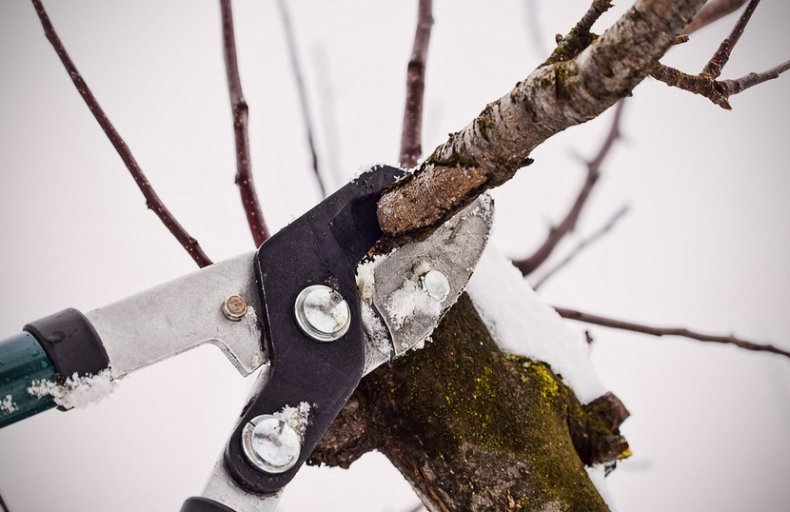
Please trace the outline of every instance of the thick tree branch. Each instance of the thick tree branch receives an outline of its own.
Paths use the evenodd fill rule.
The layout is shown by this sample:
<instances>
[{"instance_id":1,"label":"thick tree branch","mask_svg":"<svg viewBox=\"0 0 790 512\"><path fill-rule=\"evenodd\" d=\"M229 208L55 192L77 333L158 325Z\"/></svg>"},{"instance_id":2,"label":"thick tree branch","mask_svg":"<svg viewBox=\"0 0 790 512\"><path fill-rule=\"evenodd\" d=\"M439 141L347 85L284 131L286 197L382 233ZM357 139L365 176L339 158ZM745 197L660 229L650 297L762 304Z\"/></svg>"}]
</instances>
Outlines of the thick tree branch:
<instances>
[{"instance_id":1,"label":"thick tree branch","mask_svg":"<svg viewBox=\"0 0 790 512\"><path fill-rule=\"evenodd\" d=\"M734 345L747 350L773 353L790 358L790 351L784 350L769 344L762 344L746 340L733 336L722 336L707 334L680 327L660 327L650 326L588 313L577 310L559 307L555 307L558 313L564 318L607 327L652 335L657 337L666 336L678 336L706 342Z\"/></svg>"},{"instance_id":2,"label":"thick tree branch","mask_svg":"<svg viewBox=\"0 0 790 512\"><path fill-rule=\"evenodd\" d=\"M238 65L231 0L219 0L222 22L223 48L230 100L232 109L237 167L235 182L239 189L244 210L255 245L260 246L269 236L253 180L248 128L249 107L243 95Z\"/></svg>"},{"instance_id":3,"label":"thick tree branch","mask_svg":"<svg viewBox=\"0 0 790 512\"><path fill-rule=\"evenodd\" d=\"M531 162L529 155L534 148L556 133L596 117L629 93L646 76L703 4L703 0L640 0L614 25L571 60L541 66L502 98L488 105L474 121L435 150L419 169L385 193L379 203L378 218L384 232L394 238L406 239L430 229L456 212L486 190L506 182L520 168Z\"/></svg>"},{"instance_id":4,"label":"thick tree branch","mask_svg":"<svg viewBox=\"0 0 790 512\"><path fill-rule=\"evenodd\" d=\"M699 12L692 22L685 31L688 35L706 26L735 11L746 3L748 0L709 0L703 8Z\"/></svg>"},{"instance_id":5,"label":"thick tree branch","mask_svg":"<svg viewBox=\"0 0 790 512\"><path fill-rule=\"evenodd\" d=\"M46 36L60 59L80 95L117 152L146 200L146 206L155 213L170 232L185 249L199 267L204 267L212 263L196 239L190 235L176 219L162 201L143 172L126 143L115 128L100 105L68 54L48 16L44 7L40 0L31 0L40 20Z\"/></svg>"},{"instance_id":6,"label":"thick tree branch","mask_svg":"<svg viewBox=\"0 0 790 512\"><path fill-rule=\"evenodd\" d=\"M514 265L526 276L529 275L549 258L559 244L567 235L575 230L579 219L593 189L598 182L602 165L614 145L621 137L620 125L625 104L624 99L617 103L609 130L594 158L587 162L587 172L586 177L571 207L561 222L556 226L552 226L547 237L538 249L530 256L522 260L514 261Z\"/></svg>"},{"instance_id":7,"label":"thick tree branch","mask_svg":"<svg viewBox=\"0 0 790 512\"><path fill-rule=\"evenodd\" d=\"M322 197L326 197L327 193L326 186L322 177L317 153L311 114L302 72L302 67L299 58L298 50L288 8L285 0L278 0L277 3L283 25L292 70L297 87L297 90L305 128L308 145L311 155L313 172L321 193Z\"/></svg>"},{"instance_id":8,"label":"thick tree branch","mask_svg":"<svg viewBox=\"0 0 790 512\"><path fill-rule=\"evenodd\" d=\"M411 55L407 69L406 98L403 121L399 161L401 166L405 168L411 168L415 166L422 153L421 131L422 125L426 64L431 32L434 21L432 13L433 0L419 0L416 31Z\"/></svg>"},{"instance_id":9,"label":"thick tree branch","mask_svg":"<svg viewBox=\"0 0 790 512\"><path fill-rule=\"evenodd\" d=\"M610 219L602 226L587 237L578 242L574 248L561 260L544 274L534 283L533 288L536 291L561 270L565 267L582 252L587 248L612 231L618 222L629 212L629 205L624 205L614 213Z\"/></svg>"}]
</instances>

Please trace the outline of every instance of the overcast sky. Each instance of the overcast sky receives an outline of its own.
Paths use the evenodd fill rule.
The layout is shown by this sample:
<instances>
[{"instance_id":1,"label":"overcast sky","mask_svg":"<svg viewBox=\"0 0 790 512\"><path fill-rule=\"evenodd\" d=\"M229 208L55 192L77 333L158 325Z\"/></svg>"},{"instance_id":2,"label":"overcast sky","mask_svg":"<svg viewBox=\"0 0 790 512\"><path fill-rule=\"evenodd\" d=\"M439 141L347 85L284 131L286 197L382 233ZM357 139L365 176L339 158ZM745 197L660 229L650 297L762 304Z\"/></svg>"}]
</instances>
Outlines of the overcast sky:
<instances>
[{"instance_id":1,"label":"overcast sky","mask_svg":"<svg viewBox=\"0 0 790 512\"><path fill-rule=\"evenodd\" d=\"M787 155L790 76L734 97L728 113L704 99L646 80L629 101L622 126L627 139L616 148L578 229L581 236L594 230L625 202L632 210L611 235L588 250L540 291L548 302L644 322L681 325L725 334L730 332L790 348L789 176ZM26 322L71 305L85 311L191 271L195 265L150 212L126 171L79 97L46 40L29 1L0 1L0 269L0 333L12 335ZM607 479L622 511L708 510L781 512L790 500L790 360L678 339L657 339L594 327L593 361L602 379L633 413L623 428L635 454ZM253 249L233 180L235 170L231 124L220 42L219 8L216 1L135 1L64 0L45 2L66 47L162 197L215 261ZM13 512L177 510L185 497L198 494L238 414L250 382L240 377L215 348L203 348L130 376L103 403L66 414L54 410L0 431L0 491ZM327 179L338 185L370 162L396 162L407 66L417 2L385 0L290 1ZM556 32L566 32L586 9L589 0L437 0L426 91L425 149L433 148L524 77L545 58L535 39L548 49ZM241 74L249 104L254 171L267 223L275 231L319 201L281 27L273 1L236 1ZM545 236L548 224L566 209L585 173L578 157L592 155L608 127L610 114L557 136L533 152L536 162L495 194L498 211L494 242L509 255L524 256ZM305 468L283 498L282 511L405 511L417 502L407 484L380 454L369 454L348 471ZM763 69L790 58L790 2L764 0L724 74L726 78ZM701 32L664 61L697 73L733 22L732 18ZM602 32L631 2L619 1L595 28Z\"/></svg>"}]
</instances>

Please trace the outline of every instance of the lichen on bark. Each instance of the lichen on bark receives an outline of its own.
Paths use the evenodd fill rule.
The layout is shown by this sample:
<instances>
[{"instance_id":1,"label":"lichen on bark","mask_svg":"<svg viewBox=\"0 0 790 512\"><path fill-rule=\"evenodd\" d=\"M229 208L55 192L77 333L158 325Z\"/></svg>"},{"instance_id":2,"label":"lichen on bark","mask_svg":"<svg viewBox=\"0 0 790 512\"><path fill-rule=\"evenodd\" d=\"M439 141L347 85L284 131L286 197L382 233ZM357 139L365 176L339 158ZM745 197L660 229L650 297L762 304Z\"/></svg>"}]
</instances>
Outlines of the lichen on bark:
<instances>
[{"instance_id":1,"label":"lichen on bark","mask_svg":"<svg viewBox=\"0 0 790 512\"><path fill-rule=\"evenodd\" d=\"M444 318L426 347L379 369L363 380L345 410L313 455L311 462L347 466L362 454L374 448L385 454L409 481L431 510L448 511L520 510L595 511L608 510L584 469L584 464L617 458L628 446L617 430L622 419L609 417L610 407L602 402L592 409L579 403L574 394L546 364L499 351L468 297L464 295Z\"/></svg>"}]
</instances>

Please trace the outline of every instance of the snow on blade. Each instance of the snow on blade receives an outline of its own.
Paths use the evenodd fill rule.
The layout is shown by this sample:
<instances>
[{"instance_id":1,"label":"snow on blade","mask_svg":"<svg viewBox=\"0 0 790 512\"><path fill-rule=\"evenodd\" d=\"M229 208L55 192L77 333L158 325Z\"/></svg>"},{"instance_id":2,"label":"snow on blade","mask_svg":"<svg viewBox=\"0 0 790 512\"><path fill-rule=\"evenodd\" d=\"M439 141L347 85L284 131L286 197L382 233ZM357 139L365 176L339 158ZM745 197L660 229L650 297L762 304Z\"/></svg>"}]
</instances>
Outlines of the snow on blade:
<instances>
[{"instance_id":1,"label":"snow on blade","mask_svg":"<svg viewBox=\"0 0 790 512\"><path fill-rule=\"evenodd\" d=\"M50 395L57 405L67 409L83 407L91 403L97 402L109 395L114 390L115 382L111 371L108 367L95 375L85 376L79 376L76 372L65 381L63 385L47 380L34 380L27 389L27 393L39 399Z\"/></svg>"},{"instance_id":2,"label":"snow on blade","mask_svg":"<svg viewBox=\"0 0 790 512\"><path fill-rule=\"evenodd\" d=\"M309 422L309 417L311 406L306 402L302 402L296 407L285 405L281 411L274 414L274 416L289 425L299 435L300 439L303 439Z\"/></svg>"},{"instance_id":3,"label":"snow on blade","mask_svg":"<svg viewBox=\"0 0 790 512\"><path fill-rule=\"evenodd\" d=\"M507 353L523 355L535 360L547 363L572 389L582 403L588 403L608 391L598 377L588 357L589 346L579 334L568 327L554 309L542 301L511 262L489 243L468 285L467 291L482 319L500 348Z\"/></svg>"},{"instance_id":4,"label":"snow on blade","mask_svg":"<svg viewBox=\"0 0 790 512\"><path fill-rule=\"evenodd\" d=\"M13 400L12 395L8 394L0 401L0 412L10 414L15 412L19 410L17 404Z\"/></svg>"},{"instance_id":5,"label":"snow on blade","mask_svg":"<svg viewBox=\"0 0 790 512\"><path fill-rule=\"evenodd\" d=\"M396 328L400 328L407 319L414 315L419 315L426 316L430 318L439 318L442 312L442 305L440 301L432 297L415 282L409 280L404 282L403 286L394 292L385 306L391 317L394 322Z\"/></svg>"},{"instance_id":6,"label":"snow on blade","mask_svg":"<svg viewBox=\"0 0 790 512\"><path fill-rule=\"evenodd\" d=\"M371 260L358 264L356 271L356 282L359 292L363 324L366 334L371 341L374 348L384 356L389 356L392 349L389 337L389 332L381 319L374 311L372 305L373 298L375 294L375 278L374 276L376 267L388 257L388 255L377 255Z\"/></svg>"}]
</instances>

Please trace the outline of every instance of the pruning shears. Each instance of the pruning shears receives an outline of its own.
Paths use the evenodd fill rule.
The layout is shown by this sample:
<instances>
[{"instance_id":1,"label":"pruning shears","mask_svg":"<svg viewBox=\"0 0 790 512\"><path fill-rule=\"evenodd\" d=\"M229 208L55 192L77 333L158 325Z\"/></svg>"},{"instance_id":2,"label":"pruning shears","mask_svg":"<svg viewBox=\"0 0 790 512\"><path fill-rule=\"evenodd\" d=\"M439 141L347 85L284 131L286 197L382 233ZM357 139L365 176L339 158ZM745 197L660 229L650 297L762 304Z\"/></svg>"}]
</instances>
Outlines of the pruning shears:
<instances>
[{"instance_id":1,"label":"pruning shears","mask_svg":"<svg viewBox=\"0 0 790 512\"><path fill-rule=\"evenodd\" d=\"M386 255L373 256L373 249L382 236L376 215L376 205L383 191L406 173L399 169L378 165L352 181L266 241L258 250L206 268L86 314L71 308L25 325L23 332L0 342L0 428L57 406L65 411L92 397L126 374L206 343L216 344L244 377L261 368L254 390L237 421L201 497L187 498L181 512L259 512L275 510L281 491L307 459L364 375L423 343L465 287L483 251L491 229L493 208L488 196L479 198L423 239L403 245Z\"/></svg>"}]
</instances>

